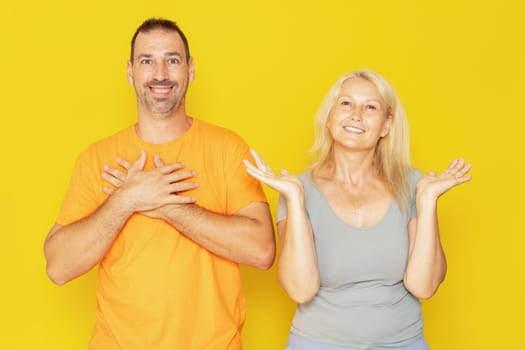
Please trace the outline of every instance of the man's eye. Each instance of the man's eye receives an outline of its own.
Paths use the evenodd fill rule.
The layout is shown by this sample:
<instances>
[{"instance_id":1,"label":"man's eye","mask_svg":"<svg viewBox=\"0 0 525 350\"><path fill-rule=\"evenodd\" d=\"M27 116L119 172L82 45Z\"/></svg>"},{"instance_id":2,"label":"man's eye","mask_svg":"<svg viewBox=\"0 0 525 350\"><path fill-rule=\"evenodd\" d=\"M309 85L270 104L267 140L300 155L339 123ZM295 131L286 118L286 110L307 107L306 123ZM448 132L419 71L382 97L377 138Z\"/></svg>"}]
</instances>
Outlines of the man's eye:
<instances>
[{"instance_id":1,"label":"man's eye","mask_svg":"<svg viewBox=\"0 0 525 350\"><path fill-rule=\"evenodd\" d=\"M173 58L174 59L169 59L168 62L170 64L178 64L181 62L177 59Z\"/></svg>"},{"instance_id":2,"label":"man's eye","mask_svg":"<svg viewBox=\"0 0 525 350\"><path fill-rule=\"evenodd\" d=\"M368 105L368 109L375 110L377 110L377 106L373 105Z\"/></svg>"},{"instance_id":3,"label":"man's eye","mask_svg":"<svg viewBox=\"0 0 525 350\"><path fill-rule=\"evenodd\" d=\"M349 106L352 104L350 103L352 102L343 100L342 102L341 100L341 105L345 106Z\"/></svg>"},{"instance_id":4,"label":"man's eye","mask_svg":"<svg viewBox=\"0 0 525 350\"><path fill-rule=\"evenodd\" d=\"M140 64L151 64L151 60L149 59L142 59L141 61L140 59Z\"/></svg>"}]
</instances>

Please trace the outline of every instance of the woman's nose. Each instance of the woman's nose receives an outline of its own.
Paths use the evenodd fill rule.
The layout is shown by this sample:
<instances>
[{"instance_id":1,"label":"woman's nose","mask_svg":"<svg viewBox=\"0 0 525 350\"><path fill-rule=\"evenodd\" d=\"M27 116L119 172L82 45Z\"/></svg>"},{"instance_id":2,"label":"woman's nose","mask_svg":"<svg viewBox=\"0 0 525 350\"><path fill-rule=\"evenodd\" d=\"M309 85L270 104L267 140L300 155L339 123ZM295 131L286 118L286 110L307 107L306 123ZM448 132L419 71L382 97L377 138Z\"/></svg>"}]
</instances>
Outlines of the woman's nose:
<instances>
[{"instance_id":1,"label":"woman's nose","mask_svg":"<svg viewBox=\"0 0 525 350\"><path fill-rule=\"evenodd\" d=\"M351 119L354 121L361 121L362 117L361 116L361 110L359 109L357 109L353 111L351 115Z\"/></svg>"}]
</instances>

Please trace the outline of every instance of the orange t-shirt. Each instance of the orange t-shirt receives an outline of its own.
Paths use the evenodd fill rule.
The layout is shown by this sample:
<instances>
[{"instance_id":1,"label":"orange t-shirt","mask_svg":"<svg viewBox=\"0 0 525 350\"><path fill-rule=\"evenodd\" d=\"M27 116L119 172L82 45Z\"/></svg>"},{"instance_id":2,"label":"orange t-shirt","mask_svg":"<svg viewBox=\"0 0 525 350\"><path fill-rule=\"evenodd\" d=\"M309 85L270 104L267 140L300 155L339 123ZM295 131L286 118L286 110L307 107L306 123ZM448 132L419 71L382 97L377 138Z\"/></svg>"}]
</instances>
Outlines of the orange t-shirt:
<instances>
[{"instance_id":1,"label":"orange t-shirt","mask_svg":"<svg viewBox=\"0 0 525 350\"><path fill-rule=\"evenodd\" d=\"M245 317L245 303L238 264L217 256L190 240L162 220L149 218L135 213L128 221L99 265L96 287L96 322L89 349L103 350L124 349L186 350L241 349L241 330ZM148 156L146 169L153 168L152 156L157 153L167 163L183 161L187 169L195 169L198 175L189 181L198 181L200 187L186 194L195 196L197 205L221 214L231 215L252 202L266 201L261 185L246 173L241 159L250 159L249 148L239 136L228 130L194 119L191 128L179 138L166 144L154 145L145 143L136 135L133 125L90 146L78 158L57 222L65 226L91 214L108 197L104 193L101 175L106 164L118 167L116 160L119 156L133 162L143 148Z\"/></svg>"}]
</instances>

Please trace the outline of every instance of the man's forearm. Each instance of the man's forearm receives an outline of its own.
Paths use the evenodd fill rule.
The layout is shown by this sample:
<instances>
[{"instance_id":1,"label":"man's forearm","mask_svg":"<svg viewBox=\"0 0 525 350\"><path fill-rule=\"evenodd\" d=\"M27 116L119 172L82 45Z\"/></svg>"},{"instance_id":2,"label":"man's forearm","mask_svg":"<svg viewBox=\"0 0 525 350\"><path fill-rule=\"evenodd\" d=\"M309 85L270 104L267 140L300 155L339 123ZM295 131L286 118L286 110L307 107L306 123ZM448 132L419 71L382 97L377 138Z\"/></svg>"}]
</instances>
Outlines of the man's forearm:
<instances>
[{"instance_id":1,"label":"man's forearm","mask_svg":"<svg viewBox=\"0 0 525 350\"><path fill-rule=\"evenodd\" d=\"M254 202L232 215L223 215L215 213L193 204L172 205L162 208L162 218L187 237L211 252L234 262L245 264L262 269L268 269L273 263L275 252L275 244L271 219L267 204L262 202Z\"/></svg>"},{"instance_id":2,"label":"man's forearm","mask_svg":"<svg viewBox=\"0 0 525 350\"><path fill-rule=\"evenodd\" d=\"M55 225L49 233L44 245L44 250L47 262L47 274L54 283L61 285L87 272L103 258L125 223L134 211L126 207L117 195L111 197L89 216L81 220L66 226Z\"/></svg>"}]
</instances>

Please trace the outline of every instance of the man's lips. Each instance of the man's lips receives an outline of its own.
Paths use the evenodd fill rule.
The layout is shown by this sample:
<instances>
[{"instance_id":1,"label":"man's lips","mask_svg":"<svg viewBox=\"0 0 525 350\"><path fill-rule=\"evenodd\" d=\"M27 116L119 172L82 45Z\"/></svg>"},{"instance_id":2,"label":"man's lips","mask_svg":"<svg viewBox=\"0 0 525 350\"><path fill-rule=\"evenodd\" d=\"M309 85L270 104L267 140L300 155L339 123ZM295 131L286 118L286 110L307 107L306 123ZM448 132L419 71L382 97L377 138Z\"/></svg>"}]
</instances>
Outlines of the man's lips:
<instances>
[{"instance_id":1,"label":"man's lips","mask_svg":"<svg viewBox=\"0 0 525 350\"><path fill-rule=\"evenodd\" d=\"M164 95L168 94L177 86L176 82L174 82L167 80L153 80L148 82L144 85L154 94L159 95Z\"/></svg>"},{"instance_id":2,"label":"man's lips","mask_svg":"<svg viewBox=\"0 0 525 350\"><path fill-rule=\"evenodd\" d=\"M159 86L149 86L149 88L153 93L158 94L166 94L170 92L173 88L172 86L167 87L165 86L157 87Z\"/></svg>"}]
</instances>

